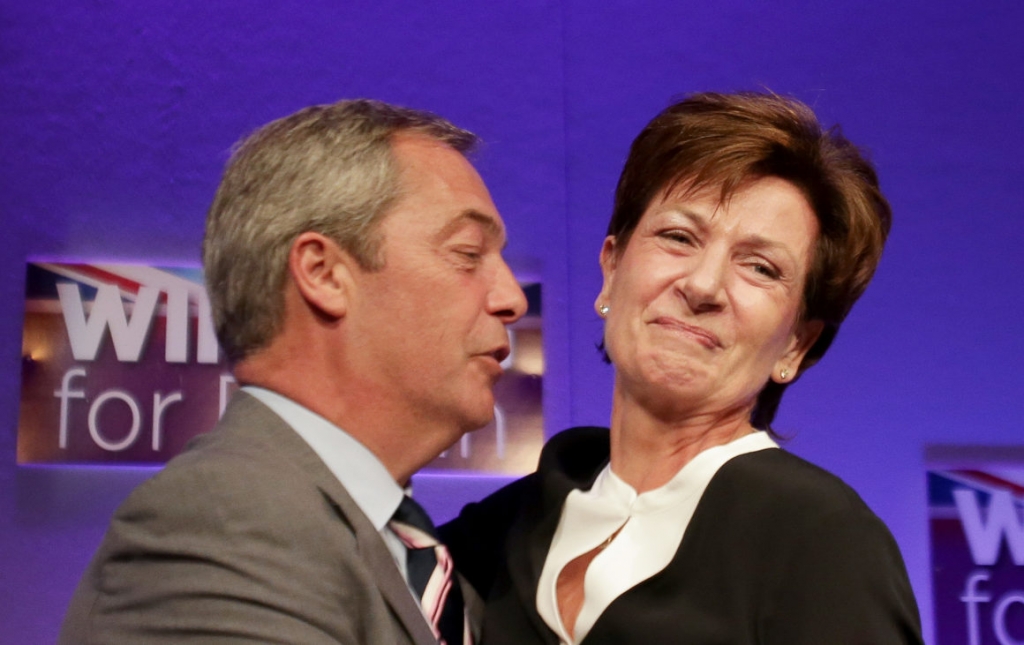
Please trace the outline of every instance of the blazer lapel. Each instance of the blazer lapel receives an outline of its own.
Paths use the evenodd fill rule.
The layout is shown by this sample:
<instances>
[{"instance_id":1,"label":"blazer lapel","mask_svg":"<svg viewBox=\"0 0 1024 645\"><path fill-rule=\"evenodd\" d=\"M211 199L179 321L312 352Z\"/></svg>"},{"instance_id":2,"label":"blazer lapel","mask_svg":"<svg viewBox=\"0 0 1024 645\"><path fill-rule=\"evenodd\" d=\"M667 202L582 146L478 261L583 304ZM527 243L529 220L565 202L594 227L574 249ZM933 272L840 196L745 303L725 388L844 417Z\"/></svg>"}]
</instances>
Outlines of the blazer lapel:
<instances>
[{"instance_id":1,"label":"blazer lapel","mask_svg":"<svg viewBox=\"0 0 1024 645\"><path fill-rule=\"evenodd\" d=\"M322 486L323 492L333 500L355 534L361 558L374 573L376 583L381 594L405 629L413 642L425 645L436 645L437 641L432 632L420 608L414 599L405 580L399 571L392 555L377 531L337 480L331 474L331 479Z\"/></svg>"},{"instance_id":2,"label":"blazer lapel","mask_svg":"<svg viewBox=\"0 0 1024 645\"><path fill-rule=\"evenodd\" d=\"M573 487L570 481L559 473L542 473L537 499L523 505L523 514L510 530L507 547L508 570L514 591L537 633L547 642L555 644L559 641L556 633L545 623L536 608L536 597L539 581L550 545L559 522L564 501ZM511 563L522 563L522 567Z\"/></svg>"},{"instance_id":3,"label":"blazer lapel","mask_svg":"<svg viewBox=\"0 0 1024 645\"><path fill-rule=\"evenodd\" d=\"M255 398L243 392L236 392L224 414L224 425L229 428L236 428L249 434L250 438L264 441L281 455L282 459L295 462L311 477L322 493L332 501L341 516L338 520L346 522L355 535L361 558L373 572L375 581L382 596L414 644L437 645L436 640L420 608L414 599L391 554L380 535L346 490L307 443L278 416Z\"/></svg>"},{"instance_id":4,"label":"blazer lapel","mask_svg":"<svg viewBox=\"0 0 1024 645\"><path fill-rule=\"evenodd\" d=\"M608 463L608 431L601 428L582 428L573 433L568 433L558 441L553 440L545 447L538 469L538 485L535 498L523 504L521 516L510 532L507 549L508 563L522 562L525 566L509 566L512 584L535 629L548 642L558 644L558 636L543 620L536 608L536 597L539 581L553 537L557 529L565 499L573 489L589 489L604 465Z\"/></svg>"}]
</instances>

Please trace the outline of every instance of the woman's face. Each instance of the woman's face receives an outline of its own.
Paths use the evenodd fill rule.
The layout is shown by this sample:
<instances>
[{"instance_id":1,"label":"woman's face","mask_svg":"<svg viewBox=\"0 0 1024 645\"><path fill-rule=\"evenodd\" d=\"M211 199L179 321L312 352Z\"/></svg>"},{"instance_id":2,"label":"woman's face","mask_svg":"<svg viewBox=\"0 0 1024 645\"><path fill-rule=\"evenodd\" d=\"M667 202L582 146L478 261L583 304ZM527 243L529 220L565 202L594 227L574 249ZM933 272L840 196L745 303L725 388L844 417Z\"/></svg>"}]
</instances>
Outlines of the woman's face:
<instances>
[{"instance_id":1,"label":"woman's face","mask_svg":"<svg viewBox=\"0 0 1024 645\"><path fill-rule=\"evenodd\" d=\"M801 300L818 232L817 218L802 193L788 181L768 177L751 182L720 205L718 188L683 197L680 192L655 196L624 249L616 249L613 237L606 238L600 257L605 282L595 305L608 306L605 345L616 368L616 394L638 401L656 415L674 416L748 414L767 379L792 380L803 356L820 333L820 322L799 323Z\"/></svg>"}]
</instances>

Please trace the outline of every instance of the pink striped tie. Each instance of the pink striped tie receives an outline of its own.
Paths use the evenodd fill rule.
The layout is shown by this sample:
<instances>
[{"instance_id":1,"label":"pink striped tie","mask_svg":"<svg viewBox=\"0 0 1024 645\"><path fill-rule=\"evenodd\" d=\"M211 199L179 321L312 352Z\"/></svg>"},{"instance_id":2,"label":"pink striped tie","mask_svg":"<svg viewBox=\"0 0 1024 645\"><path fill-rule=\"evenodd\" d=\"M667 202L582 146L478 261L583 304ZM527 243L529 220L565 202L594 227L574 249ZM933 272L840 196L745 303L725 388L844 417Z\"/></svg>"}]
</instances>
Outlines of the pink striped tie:
<instances>
[{"instance_id":1,"label":"pink striped tie","mask_svg":"<svg viewBox=\"0 0 1024 645\"><path fill-rule=\"evenodd\" d=\"M454 574L454 565L448 549L438 541L435 529L424 509L406 495L389 523L389 528L398 536L407 548L407 565L410 587L419 595L423 611L440 643L444 645L465 645L471 642L465 621L461 592Z\"/></svg>"}]
</instances>

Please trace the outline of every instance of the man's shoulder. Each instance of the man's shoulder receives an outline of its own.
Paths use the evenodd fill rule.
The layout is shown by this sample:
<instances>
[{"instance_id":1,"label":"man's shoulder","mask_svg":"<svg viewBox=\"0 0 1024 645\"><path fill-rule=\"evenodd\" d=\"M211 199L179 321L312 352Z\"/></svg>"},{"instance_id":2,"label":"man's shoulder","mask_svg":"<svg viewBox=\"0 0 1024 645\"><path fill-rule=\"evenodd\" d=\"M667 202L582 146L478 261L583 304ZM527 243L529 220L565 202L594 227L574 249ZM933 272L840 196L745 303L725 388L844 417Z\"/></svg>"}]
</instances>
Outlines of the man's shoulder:
<instances>
[{"instance_id":1,"label":"man's shoulder","mask_svg":"<svg viewBox=\"0 0 1024 645\"><path fill-rule=\"evenodd\" d=\"M364 629L397 643L400 633L389 610L382 603L377 580L379 572L367 559L365 538L357 534L352 517L339 509L318 479L293 462L276 458L270 446L224 440L214 433L171 461L160 473L138 487L117 510L98 553L86 573L68 615L67 633L132 634L131 638L102 638L103 642L166 642L137 637L157 621L180 615L167 642L185 634L242 633L262 642L356 642ZM377 549L387 556L384 544Z\"/></svg>"},{"instance_id":2,"label":"man's shoulder","mask_svg":"<svg viewBox=\"0 0 1024 645\"><path fill-rule=\"evenodd\" d=\"M174 506L176 502L187 507L201 506L208 503L229 501L237 497L263 502L294 494L297 490L313 489L309 475L285 459L275 458L272 447L227 439L216 428L187 450L172 459L156 474L133 491L129 498L162 498L159 503Z\"/></svg>"},{"instance_id":3,"label":"man's shoulder","mask_svg":"<svg viewBox=\"0 0 1024 645\"><path fill-rule=\"evenodd\" d=\"M172 459L156 474L133 491L115 514L114 523L125 522L136 528L147 525L165 526L174 533L216 523L221 531L244 518L288 530L310 529L313 524L323 521L327 508L320 480L308 465L313 456L304 453L300 438L289 435L290 431L275 417L263 417L270 411L258 409L262 405L248 397L249 401L237 406L233 403L217 426L191 443L186 450Z\"/></svg>"}]
</instances>

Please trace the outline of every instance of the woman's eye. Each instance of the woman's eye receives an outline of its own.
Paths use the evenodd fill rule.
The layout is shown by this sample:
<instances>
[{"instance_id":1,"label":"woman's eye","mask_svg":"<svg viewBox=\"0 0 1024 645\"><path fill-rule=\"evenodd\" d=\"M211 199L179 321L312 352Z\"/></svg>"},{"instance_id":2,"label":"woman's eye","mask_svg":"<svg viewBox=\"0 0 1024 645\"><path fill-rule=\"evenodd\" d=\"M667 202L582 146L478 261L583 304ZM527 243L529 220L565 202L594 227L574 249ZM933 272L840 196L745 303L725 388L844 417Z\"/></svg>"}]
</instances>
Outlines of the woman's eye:
<instances>
[{"instance_id":1,"label":"woman's eye","mask_svg":"<svg viewBox=\"0 0 1024 645\"><path fill-rule=\"evenodd\" d=\"M752 265L755 272L766 277L774 280L779 278L779 272L775 268L770 265L762 263L755 263Z\"/></svg>"},{"instance_id":2,"label":"woman's eye","mask_svg":"<svg viewBox=\"0 0 1024 645\"><path fill-rule=\"evenodd\" d=\"M671 241L686 244L693 244L693 239L691 235L683 231L673 230L662 232L661 235L662 237Z\"/></svg>"}]
</instances>

